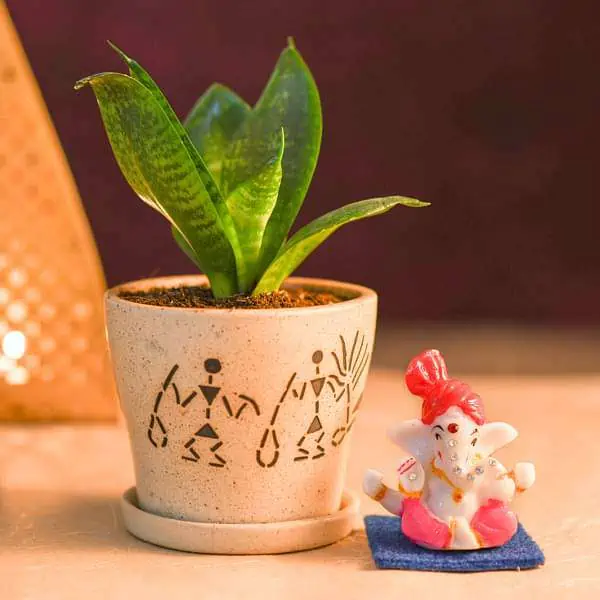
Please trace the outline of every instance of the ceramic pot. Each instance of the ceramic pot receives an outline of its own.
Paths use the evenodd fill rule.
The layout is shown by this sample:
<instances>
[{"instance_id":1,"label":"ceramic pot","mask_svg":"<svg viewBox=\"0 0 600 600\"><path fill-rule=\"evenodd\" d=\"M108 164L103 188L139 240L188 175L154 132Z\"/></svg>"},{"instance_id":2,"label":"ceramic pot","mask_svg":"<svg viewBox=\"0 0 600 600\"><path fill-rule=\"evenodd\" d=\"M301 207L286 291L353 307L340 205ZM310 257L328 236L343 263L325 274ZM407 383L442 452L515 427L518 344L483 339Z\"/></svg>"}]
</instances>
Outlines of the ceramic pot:
<instances>
[{"instance_id":1,"label":"ceramic pot","mask_svg":"<svg viewBox=\"0 0 600 600\"><path fill-rule=\"evenodd\" d=\"M106 292L108 338L122 409L127 421L134 461L138 505L142 511L171 519L212 524L247 524L295 521L329 516L340 510L351 431L360 405L371 358L376 324L377 296L372 290L354 285L318 279L291 278L286 286L335 291L348 300L325 306L285 309L197 309L143 305L119 297L120 291L205 284L203 275L149 279L121 285Z\"/></svg>"}]
</instances>

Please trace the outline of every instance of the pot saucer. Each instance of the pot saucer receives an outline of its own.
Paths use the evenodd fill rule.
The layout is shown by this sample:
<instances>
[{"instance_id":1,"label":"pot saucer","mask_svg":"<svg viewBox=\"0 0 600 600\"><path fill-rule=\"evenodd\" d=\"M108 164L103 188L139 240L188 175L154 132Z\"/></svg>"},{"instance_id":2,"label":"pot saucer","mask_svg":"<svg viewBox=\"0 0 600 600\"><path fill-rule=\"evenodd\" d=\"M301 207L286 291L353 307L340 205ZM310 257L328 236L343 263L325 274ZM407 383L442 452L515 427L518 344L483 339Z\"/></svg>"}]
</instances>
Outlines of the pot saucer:
<instances>
[{"instance_id":1,"label":"pot saucer","mask_svg":"<svg viewBox=\"0 0 600 600\"><path fill-rule=\"evenodd\" d=\"M358 495L350 490L344 490L340 509L333 514L305 519L270 523L256 523L226 524L183 521L146 512L139 507L135 487L131 487L121 497L121 505L125 526L130 533L140 539L165 548L197 553L222 554L274 554L306 550L328 545L340 540L350 534L356 523L359 505Z\"/></svg>"}]
</instances>

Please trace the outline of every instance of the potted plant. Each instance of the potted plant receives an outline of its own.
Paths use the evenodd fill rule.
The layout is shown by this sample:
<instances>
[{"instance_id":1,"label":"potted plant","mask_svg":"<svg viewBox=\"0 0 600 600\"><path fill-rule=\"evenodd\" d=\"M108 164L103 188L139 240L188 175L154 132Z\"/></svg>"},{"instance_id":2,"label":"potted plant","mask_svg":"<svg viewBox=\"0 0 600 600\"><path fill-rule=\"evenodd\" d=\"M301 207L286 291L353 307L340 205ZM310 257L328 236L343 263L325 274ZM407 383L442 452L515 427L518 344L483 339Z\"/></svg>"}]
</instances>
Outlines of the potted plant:
<instances>
[{"instance_id":1,"label":"potted plant","mask_svg":"<svg viewBox=\"0 0 600 600\"><path fill-rule=\"evenodd\" d=\"M319 154L322 128L319 93L308 68L291 40L283 51L262 94L254 108L222 84L209 87L182 124L158 86L138 63L116 48L129 67L129 74L103 73L81 79L75 87L92 86L110 143L123 175L140 198L169 221L175 241L204 275L156 278L128 283L109 290L106 296L108 338L121 402L128 426L134 460L137 487L124 494L123 505L127 528L138 537L164 546L201 552L252 553L291 551L330 543L350 533L356 507L355 497L343 487L349 438L361 400L374 342L377 297L373 291L357 285L321 280L288 277L327 237L344 224L384 212L397 205L416 207L427 205L417 200L396 196L363 200L330 212L288 236L306 194Z\"/></svg>"}]
</instances>

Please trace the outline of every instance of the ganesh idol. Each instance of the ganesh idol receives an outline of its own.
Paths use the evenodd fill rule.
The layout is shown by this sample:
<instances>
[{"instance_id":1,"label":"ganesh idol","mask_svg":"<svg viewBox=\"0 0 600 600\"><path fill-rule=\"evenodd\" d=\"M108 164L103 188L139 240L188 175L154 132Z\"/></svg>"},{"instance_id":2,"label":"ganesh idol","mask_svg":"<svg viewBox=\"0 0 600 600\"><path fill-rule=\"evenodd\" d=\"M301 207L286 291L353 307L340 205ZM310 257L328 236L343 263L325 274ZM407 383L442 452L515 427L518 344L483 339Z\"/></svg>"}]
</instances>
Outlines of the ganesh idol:
<instances>
[{"instance_id":1,"label":"ganesh idol","mask_svg":"<svg viewBox=\"0 0 600 600\"><path fill-rule=\"evenodd\" d=\"M502 546L515 534L518 524L516 516L508 507L516 494L526 491L535 481L535 471L533 463L519 462L510 470L492 456L496 451L514 440L518 432L506 422L486 422L482 400L467 384L449 377L444 359L439 350L428 350L411 360L406 373L406 383L410 392L422 399L422 418L401 422L390 431L391 439L410 455L398 468L398 489L391 489L384 484L382 474L374 470L367 471L363 483L364 491L390 512L401 517L401 528L405 536L420 546L441 550L469 550Z\"/></svg>"}]
</instances>

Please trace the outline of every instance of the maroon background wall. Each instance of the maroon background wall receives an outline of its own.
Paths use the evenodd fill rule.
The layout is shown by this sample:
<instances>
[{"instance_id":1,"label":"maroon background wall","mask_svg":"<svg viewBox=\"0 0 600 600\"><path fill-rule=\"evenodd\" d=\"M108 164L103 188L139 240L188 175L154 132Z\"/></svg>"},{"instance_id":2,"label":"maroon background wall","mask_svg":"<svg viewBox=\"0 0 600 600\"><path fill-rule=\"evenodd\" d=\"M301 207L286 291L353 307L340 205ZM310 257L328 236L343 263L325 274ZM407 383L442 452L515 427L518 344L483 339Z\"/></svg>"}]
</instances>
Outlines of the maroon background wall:
<instances>
[{"instance_id":1,"label":"maroon background wall","mask_svg":"<svg viewBox=\"0 0 600 600\"><path fill-rule=\"evenodd\" d=\"M137 200L117 172L91 92L75 93L71 86L78 77L98 71L124 68L104 42L109 37L148 68L182 116L200 94L215 79L230 85L254 103L288 35L294 35L320 86L324 106L325 132L320 165L299 223L349 201L375 195L401 193L429 200L434 206L421 212L401 208L383 217L353 225L335 235L301 268L300 273L359 281L377 288L382 293L382 310L385 317L432 319L500 319L573 324L600 323L600 278L598 242L600 146L600 4L595 0L572 2L549 0L426 1L422 0L207 1L193 0L8 0L8 4L43 91L74 172L99 245L109 283L150 275L187 272L192 267L177 249L160 217Z\"/></svg>"}]
</instances>

